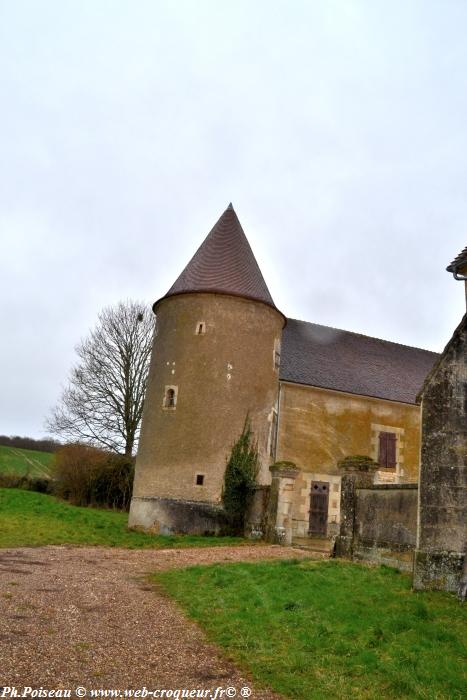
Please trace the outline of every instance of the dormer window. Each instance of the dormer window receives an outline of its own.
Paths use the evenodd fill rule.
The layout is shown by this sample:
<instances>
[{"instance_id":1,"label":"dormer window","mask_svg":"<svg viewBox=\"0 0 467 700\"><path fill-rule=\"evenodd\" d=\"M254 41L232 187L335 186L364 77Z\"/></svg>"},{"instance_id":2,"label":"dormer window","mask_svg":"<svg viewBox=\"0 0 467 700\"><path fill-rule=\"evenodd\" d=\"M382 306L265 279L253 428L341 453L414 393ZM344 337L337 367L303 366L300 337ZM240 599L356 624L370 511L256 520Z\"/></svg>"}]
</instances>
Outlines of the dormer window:
<instances>
[{"instance_id":1,"label":"dormer window","mask_svg":"<svg viewBox=\"0 0 467 700\"><path fill-rule=\"evenodd\" d=\"M201 321L197 323L196 330L196 334L199 335L205 334L206 330L206 323L203 321Z\"/></svg>"},{"instance_id":2,"label":"dormer window","mask_svg":"<svg viewBox=\"0 0 467 700\"><path fill-rule=\"evenodd\" d=\"M163 408L170 409L174 410L176 407L178 387L172 386L166 386L164 396L163 404Z\"/></svg>"}]
</instances>

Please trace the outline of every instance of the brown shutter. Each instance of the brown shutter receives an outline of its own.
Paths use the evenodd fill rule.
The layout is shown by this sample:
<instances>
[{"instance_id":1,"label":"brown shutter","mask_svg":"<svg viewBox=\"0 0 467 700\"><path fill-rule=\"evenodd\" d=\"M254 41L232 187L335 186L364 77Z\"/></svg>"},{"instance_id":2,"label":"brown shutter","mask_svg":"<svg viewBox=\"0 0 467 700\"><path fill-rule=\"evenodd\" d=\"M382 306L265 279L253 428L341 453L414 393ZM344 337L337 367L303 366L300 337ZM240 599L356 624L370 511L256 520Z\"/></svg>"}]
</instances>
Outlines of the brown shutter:
<instances>
[{"instance_id":1,"label":"brown shutter","mask_svg":"<svg viewBox=\"0 0 467 700\"><path fill-rule=\"evenodd\" d=\"M392 468L396 468L396 434L392 433L386 433L387 437L387 466Z\"/></svg>"},{"instance_id":2,"label":"brown shutter","mask_svg":"<svg viewBox=\"0 0 467 700\"><path fill-rule=\"evenodd\" d=\"M378 462L381 467L387 467L387 433L383 432L380 432L379 437L379 451Z\"/></svg>"}]
</instances>

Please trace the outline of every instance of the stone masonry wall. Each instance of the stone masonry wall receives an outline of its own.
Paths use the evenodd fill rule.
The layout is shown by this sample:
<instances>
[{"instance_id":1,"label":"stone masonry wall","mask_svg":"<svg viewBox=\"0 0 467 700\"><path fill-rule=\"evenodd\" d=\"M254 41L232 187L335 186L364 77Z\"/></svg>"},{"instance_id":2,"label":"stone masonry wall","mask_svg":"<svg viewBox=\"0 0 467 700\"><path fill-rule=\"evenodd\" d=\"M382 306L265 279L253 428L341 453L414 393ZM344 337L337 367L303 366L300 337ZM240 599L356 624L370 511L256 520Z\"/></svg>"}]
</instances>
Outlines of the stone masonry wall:
<instances>
[{"instance_id":1,"label":"stone masonry wall","mask_svg":"<svg viewBox=\"0 0 467 700\"><path fill-rule=\"evenodd\" d=\"M385 564L403 570L412 571L413 553L416 543L417 517L417 502L418 490L415 484L394 485L388 484L359 487L355 482L354 476L347 476L342 477L341 504L341 529L336 544L336 555L379 564Z\"/></svg>"},{"instance_id":2,"label":"stone masonry wall","mask_svg":"<svg viewBox=\"0 0 467 700\"><path fill-rule=\"evenodd\" d=\"M466 547L467 487L467 319L466 315L447 346L438 365L425 386L422 401L422 437L419 512L419 530L414 575L414 587L418 589L425 588L438 588L452 591L456 590L461 576Z\"/></svg>"},{"instance_id":3,"label":"stone masonry wall","mask_svg":"<svg viewBox=\"0 0 467 700\"><path fill-rule=\"evenodd\" d=\"M160 302L157 309L157 332L155 337L136 466L133 497L129 520L130 526L140 527L149 521L150 498L154 498L154 523L160 522L160 499L220 504L226 462L233 444L241 434L247 413L257 442L261 466L259 483L270 483L268 444L270 439L272 413L277 403L278 385L278 371L275 365L274 350L281 335L283 318L277 311L267 305L225 295L200 293L174 296ZM175 390L176 404L168 407L164 400L168 388ZM198 332L199 324L203 324L203 333Z\"/></svg>"}]
</instances>

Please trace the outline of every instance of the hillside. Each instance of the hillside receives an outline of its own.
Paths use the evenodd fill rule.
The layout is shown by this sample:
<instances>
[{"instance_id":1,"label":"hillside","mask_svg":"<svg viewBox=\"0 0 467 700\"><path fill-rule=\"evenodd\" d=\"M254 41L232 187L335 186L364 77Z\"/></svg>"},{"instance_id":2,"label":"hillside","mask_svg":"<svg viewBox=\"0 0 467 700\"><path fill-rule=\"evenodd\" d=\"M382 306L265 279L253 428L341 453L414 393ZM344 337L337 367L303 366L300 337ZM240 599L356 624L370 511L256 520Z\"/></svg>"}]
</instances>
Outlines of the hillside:
<instances>
[{"instance_id":1,"label":"hillside","mask_svg":"<svg viewBox=\"0 0 467 700\"><path fill-rule=\"evenodd\" d=\"M0 548L40 546L52 544L97 545L110 547L139 548L171 548L242 544L247 541L237 537L155 535L127 529L128 513L107 509L75 506L49 495L12 488L0 488Z\"/></svg>"},{"instance_id":2,"label":"hillside","mask_svg":"<svg viewBox=\"0 0 467 700\"><path fill-rule=\"evenodd\" d=\"M41 452L37 451L10 447L0 445L0 473L34 476L35 477L45 477L50 475L51 464L53 456L52 453Z\"/></svg>"}]
</instances>

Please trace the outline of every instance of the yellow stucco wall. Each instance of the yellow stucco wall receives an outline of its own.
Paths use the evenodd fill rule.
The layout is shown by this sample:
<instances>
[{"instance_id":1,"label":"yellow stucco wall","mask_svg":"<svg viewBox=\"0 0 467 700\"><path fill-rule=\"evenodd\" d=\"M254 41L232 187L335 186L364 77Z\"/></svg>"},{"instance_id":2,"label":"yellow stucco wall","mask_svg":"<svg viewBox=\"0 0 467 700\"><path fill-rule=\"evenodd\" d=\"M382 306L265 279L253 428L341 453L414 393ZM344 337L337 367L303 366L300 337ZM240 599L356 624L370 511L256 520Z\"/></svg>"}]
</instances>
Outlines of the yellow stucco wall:
<instances>
[{"instance_id":1,"label":"yellow stucco wall","mask_svg":"<svg viewBox=\"0 0 467 700\"><path fill-rule=\"evenodd\" d=\"M420 406L406 404L294 384L281 383L280 414L277 459L293 461L302 471L338 474L337 462L345 456L360 454L377 458L378 440L379 431L396 432L398 452L398 481L416 481L418 476L420 435Z\"/></svg>"},{"instance_id":2,"label":"yellow stucco wall","mask_svg":"<svg viewBox=\"0 0 467 700\"><path fill-rule=\"evenodd\" d=\"M378 469L375 476L375 482L414 482L418 480L420 436L420 406L411 405L288 383L281 383L280 398L280 413L276 459L294 462L302 472L296 480L294 492L293 524L294 536L302 537L307 535L309 515L311 485L313 481L329 482L328 534L337 534L336 527L340 520L340 473L337 462L345 456L356 455L368 455L377 460L380 431L394 432L397 436L397 467L393 470Z\"/></svg>"}]
</instances>

